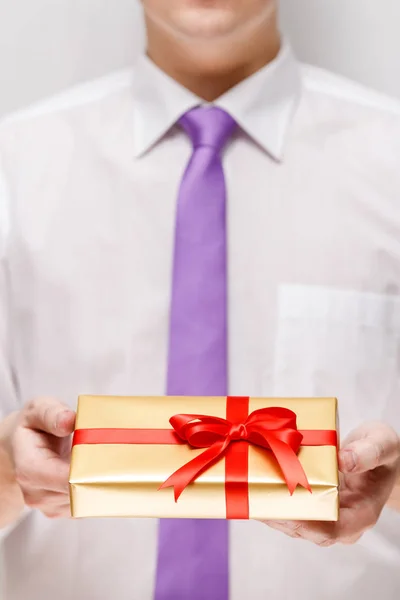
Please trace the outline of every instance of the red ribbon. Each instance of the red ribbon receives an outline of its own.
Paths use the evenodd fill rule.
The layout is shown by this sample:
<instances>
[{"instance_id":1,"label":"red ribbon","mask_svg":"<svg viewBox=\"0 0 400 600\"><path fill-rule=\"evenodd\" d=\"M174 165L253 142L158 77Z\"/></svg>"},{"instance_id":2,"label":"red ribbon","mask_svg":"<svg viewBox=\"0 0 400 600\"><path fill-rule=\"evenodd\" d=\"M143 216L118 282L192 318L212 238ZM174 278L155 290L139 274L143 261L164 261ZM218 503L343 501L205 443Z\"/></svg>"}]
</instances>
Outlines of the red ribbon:
<instances>
[{"instance_id":1,"label":"red ribbon","mask_svg":"<svg viewBox=\"0 0 400 600\"><path fill-rule=\"evenodd\" d=\"M296 421L296 415L293 411L280 407L263 408L248 414L249 397L227 397L226 419L206 415L190 414L179 414L170 419L172 430L114 429L93 429L77 430L74 435L73 445L84 444L177 444L187 443L194 448L205 448L205 451L178 469L159 488L173 487L176 502L185 488L215 463L225 457L225 484L227 519L249 519L248 492L248 444L257 446L272 452L280 468L291 496L298 485L312 492L306 475L297 455L300 446L337 445L337 433L330 430L298 431Z\"/></svg>"}]
</instances>

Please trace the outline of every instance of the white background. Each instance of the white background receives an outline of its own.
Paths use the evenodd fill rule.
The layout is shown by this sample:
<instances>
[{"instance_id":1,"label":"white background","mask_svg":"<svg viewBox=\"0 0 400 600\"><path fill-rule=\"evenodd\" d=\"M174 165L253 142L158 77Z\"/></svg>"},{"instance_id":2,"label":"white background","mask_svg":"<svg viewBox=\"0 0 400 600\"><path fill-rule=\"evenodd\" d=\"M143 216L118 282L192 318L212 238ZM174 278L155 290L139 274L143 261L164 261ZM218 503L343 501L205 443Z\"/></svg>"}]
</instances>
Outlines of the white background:
<instances>
[{"instance_id":1,"label":"white background","mask_svg":"<svg viewBox=\"0 0 400 600\"><path fill-rule=\"evenodd\" d=\"M114 69L130 64L143 43L143 33L138 0L0 0L0 114L14 110L85 79L97 77ZM331 69L400 98L400 0L281 0L283 27L289 34L300 57L305 60Z\"/></svg>"},{"instance_id":2,"label":"white background","mask_svg":"<svg viewBox=\"0 0 400 600\"><path fill-rule=\"evenodd\" d=\"M0 114L21 107L82 80L93 78L130 63L144 41L138 0L0 0ZM400 97L400 0L281 0L283 27L289 34L300 57L310 62L330 68L385 92Z\"/></svg>"}]
</instances>

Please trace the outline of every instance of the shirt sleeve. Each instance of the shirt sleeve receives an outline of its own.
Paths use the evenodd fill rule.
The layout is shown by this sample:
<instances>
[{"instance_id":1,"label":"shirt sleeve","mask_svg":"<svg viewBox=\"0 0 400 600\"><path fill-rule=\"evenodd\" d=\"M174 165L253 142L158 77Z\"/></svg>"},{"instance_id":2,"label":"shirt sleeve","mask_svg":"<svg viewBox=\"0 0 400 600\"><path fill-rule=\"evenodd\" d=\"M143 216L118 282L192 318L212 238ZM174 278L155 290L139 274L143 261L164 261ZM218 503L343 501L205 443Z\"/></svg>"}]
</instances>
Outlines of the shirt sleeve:
<instances>
[{"instance_id":1,"label":"shirt sleeve","mask_svg":"<svg viewBox=\"0 0 400 600\"><path fill-rule=\"evenodd\" d=\"M10 230L10 214L9 210L10 202L10 196L5 176L2 170L0 161L0 420L9 414L19 408L18 396L11 361L11 354L12 328L10 315L9 279L7 249Z\"/></svg>"},{"instance_id":2,"label":"shirt sleeve","mask_svg":"<svg viewBox=\"0 0 400 600\"><path fill-rule=\"evenodd\" d=\"M19 409L18 393L12 366L10 349L12 336L10 315L9 280L7 253L8 240L10 232L10 215L9 211L10 201L10 196L5 177L0 163L0 421L9 414ZM0 530L0 544L16 526L31 510L26 508L18 521L7 527Z\"/></svg>"}]
</instances>

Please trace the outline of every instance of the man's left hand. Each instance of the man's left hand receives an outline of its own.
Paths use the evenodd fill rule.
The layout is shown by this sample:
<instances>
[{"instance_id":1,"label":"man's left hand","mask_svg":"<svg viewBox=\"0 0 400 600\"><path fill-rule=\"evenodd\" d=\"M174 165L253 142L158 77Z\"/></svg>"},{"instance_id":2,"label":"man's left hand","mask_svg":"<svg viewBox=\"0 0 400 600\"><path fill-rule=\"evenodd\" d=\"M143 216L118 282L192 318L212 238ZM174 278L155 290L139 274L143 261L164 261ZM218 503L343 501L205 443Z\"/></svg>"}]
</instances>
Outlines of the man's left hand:
<instances>
[{"instance_id":1,"label":"man's left hand","mask_svg":"<svg viewBox=\"0 0 400 600\"><path fill-rule=\"evenodd\" d=\"M370 423L362 426L354 431L345 442L339 454L339 468L341 472L340 493L340 517L337 523L294 521L267 521L266 524L294 538L302 538L321 546L330 546L336 543L351 544L359 540L363 533L374 526L377 522L383 509L400 483L400 438L392 428L382 423Z\"/></svg>"}]
</instances>

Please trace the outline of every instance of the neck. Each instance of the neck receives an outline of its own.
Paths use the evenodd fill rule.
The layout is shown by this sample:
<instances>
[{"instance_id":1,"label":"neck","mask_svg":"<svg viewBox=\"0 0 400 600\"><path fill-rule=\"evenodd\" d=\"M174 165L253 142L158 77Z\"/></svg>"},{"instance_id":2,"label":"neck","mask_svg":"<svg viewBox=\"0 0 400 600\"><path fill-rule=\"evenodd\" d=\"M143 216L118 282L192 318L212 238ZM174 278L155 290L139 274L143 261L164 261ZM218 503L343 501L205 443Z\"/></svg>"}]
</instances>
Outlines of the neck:
<instances>
[{"instance_id":1,"label":"neck","mask_svg":"<svg viewBox=\"0 0 400 600\"><path fill-rule=\"evenodd\" d=\"M147 19L147 53L150 59L162 70L176 81L207 102L212 102L233 87L272 61L278 54L280 47L280 36L277 24L277 17L275 12L267 21L260 23L249 32L244 30L233 39L228 37L211 42L210 39L194 40L175 37L169 32Z\"/></svg>"}]
</instances>

